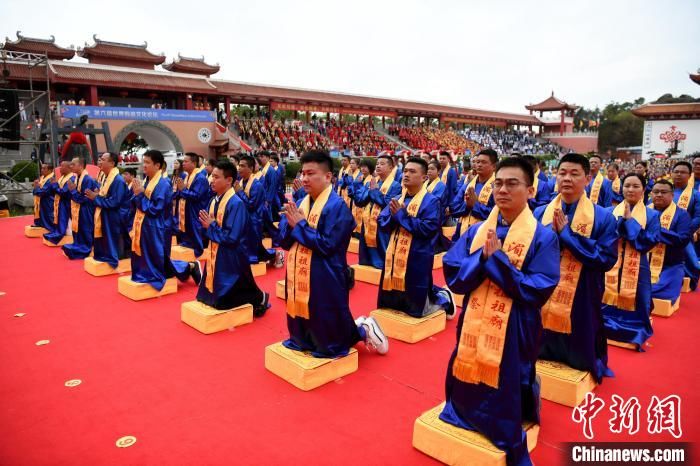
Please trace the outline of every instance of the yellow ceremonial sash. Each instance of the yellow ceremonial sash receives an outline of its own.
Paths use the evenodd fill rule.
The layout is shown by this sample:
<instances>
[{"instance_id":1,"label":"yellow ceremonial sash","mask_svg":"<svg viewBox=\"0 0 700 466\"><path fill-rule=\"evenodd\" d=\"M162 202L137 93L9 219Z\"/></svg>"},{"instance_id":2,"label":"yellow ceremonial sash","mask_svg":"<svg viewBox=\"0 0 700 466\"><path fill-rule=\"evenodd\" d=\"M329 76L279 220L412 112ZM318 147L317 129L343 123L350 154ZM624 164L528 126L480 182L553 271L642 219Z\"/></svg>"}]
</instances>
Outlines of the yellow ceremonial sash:
<instances>
[{"instance_id":1,"label":"yellow ceremonial sash","mask_svg":"<svg viewBox=\"0 0 700 466\"><path fill-rule=\"evenodd\" d=\"M71 223L72 231L76 233L78 232L79 224L79 216L81 204L71 199ZM78 193L80 193L83 181L88 174L87 170L83 170L78 181L77 188Z\"/></svg>"},{"instance_id":2,"label":"yellow ceremonial sash","mask_svg":"<svg viewBox=\"0 0 700 466\"><path fill-rule=\"evenodd\" d=\"M659 280L662 271L666 249L666 245L659 241L649 253L649 259L651 274L651 283L656 284ZM660 218L661 228L669 230L671 224L676 212L677 207L675 203L671 202L669 206L660 214ZM653 208L653 203L649 207Z\"/></svg>"},{"instance_id":3,"label":"yellow ceremonial sash","mask_svg":"<svg viewBox=\"0 0 700 466\"><path fill-rule=\"evenodd\" d=\"M620 194L621 184L621 180L619 176L618 177L617 175L615 179L611 181L613 194L614 193L619 195ZM618 204L617 202L613 200L612 203L613 206L617 206Z\"/></svg>"},{"instance_id":4,"label":"yellow ceremonial sash","mask_svg":"<svg viewBox=\"0 0 700 466\"><path fill-rule=\"evenodd\" d=\"M364 235L366 244L369 247L377 247L377 231L378 227L377 220L380 213L383 208L371 201L365 208L363 215L363 222L365 226L365 231ZM379 189L382 194L386 195L394 181L398 169L394 167Z\"/></svg>"},{"instance_id":5,"label":"yellow ceremonial sash","mask_svg":"<svg viewBox=\"0 0 700 466\"><path fill-rule=\"evenodd\" d=\"M102 176L100 189L99 192L99 196L106 197L111 186L114 180L119 173L118 168L114 167L108 175ZM101 238L103 234L102 228L101 213L101 207L97 206L94 213L94 238Z\"/></svg>"},{"instance_id":6,"label":"yellow ceremonial sash","mask_svg":"<svg viewBox=\"0 0 700 466\"><path fill-rule=\"evenodd\" d=\"M210 257L206 264L207 270L205 285L207 289L211 294L215 291L213 289L217 255L219 247L219 243L212 241L210 242L209 253ZM216 221L219 226L223 226L225 212L228 201L235 195L234 188L229 188L219 202L218 210L216 212ZM214 217L214 208L217 201L213 198L209 207L209 216Z\"/></svg>"},{"instance_id":7,"label":"yellow ceremonial sash","mask_svg":"<svg viewBox=\"0 0 700 466\"><path fill-rule=\"evenodd\" d=\"M691 174L687 185L682 192L678 199L677 206L687 211L689 205L692 198L692 194L694 190L694 174Z\"/></svg>"},{"instance_id":8,"label":"yellow ceremonial sash","mask_svg":"<svg viewBox=\"0 0 700 466\"><path fill-rule=\"evenodd\" d=\"M346 169L343 167L341 167L338 174L338 182L340 185L340 182L345 174L346 174ZM337 188L337 194L341 195L342 193L342 187L339 185Z\"/></svg>"},{"instance_id":9,"label":"yellow ceremonial sash","mask_svg":"<svg viewBox=\"0 0 700 466\"><path fill-rule=\"evenodd\" d=\"M601 190L604 179L603 175L599 171L594 180L591 188L590 199L594 204L597 204L599 195Z\"/></svg>"},{"instance_id":10,"label":"yellow ceremonial sash","mask_svg":"<svg viewBox=\"0 0 700 466\"><path fill-rule=\"evenodd\" d=\"M576 259L568 249L561 247L560 281L548 301L542 308L542 323L544 328L560 333L571 334L571 311L582 268L582 263ZM593 229L595 208L584 192L578 202L570 227L572 231L586 238L590 238ZM541 223L546 226L552 224L555 210L561 208L561 193L545 208Z\"/></svg>"},{"instance_id":11,"label":"yellow ceremonial sash","mask_svg":"<svg viewBox=\"0 0 700 466\"><path fill-rule=\"evenodd\" d=\"M491 197L493 189L493 183L495 179L495 171L483 186L478 196L477 202L487 206L490 197ZM474 218L470 211L469 215L462 217L461 222L461 227L460 232L465 233L468 227L480 221L480 219ZM475 176L469 183L466 189L473 188L475 189L476 183L478 176Z\"/></svg>"},{"instance_id":12,"label":"yellow ceremonial sash","mask_svg":"<svg viewBox=\"0 0 700 466\"><path fill-rule=\"evenodd\" d=\"M385 257L384 276L382 284L382 289L389 291L393 290L400 291L405 291L405 278L408 262L408 258L412 241L412 234L400 226L397 230L393 231L391 235ZM421 187L420 191L413 197L406 208L409 216L416 217L427 191L425 187ZM407 192L404 190L399 202L403 204Z\"/></svg>"},{"instance_id":13,"label":"yellow ceremonial sash","mask_svg":"<svg viewBox=\"0 0 700 466\"><path fill-rule=\"evenodd\" d=\"M270 162L268 161L262 168L260 171L261 175L259 176L263 177L266 176L267 173L270 167Z\"/></svg>"},{"instance_id":14,"label":"yellow ceremonial sash","mask_svg":"<svg viewBox=\"0 0 700 466\"><path fill-rule=\"evenodd\" d=\"M186 199L182 198L178 199L179 219L179 228L181 232L186 232L186 224L185 220L186 210ZM186 189L189 189L194 179L205 167L200 167L195 169L186 177L185 183Z\"/></svg>"},{"instance_id":15,"label":"yellow ceremonial sash","mask_svg":"<svg viewBox=\"0 0 700 466\"><path fill-rule=\"evenodd\" d=\"M286 308L289 316L309 319L309 305L311 280L310 273L313 251L305 246L295 242L289 251L286 273L286 287L287 295ZM329 185L315 200L314 205L310 209L311 197L307 194L300 205L300 209L311 228L317 229L322 212L332 191L332 185Z\"/></svg>"},{"instance_id":16,"label":"yellow ceremonial sash","mask_svg":"<svg viewBox=\"0 0 700 466\"><path fill-rule=\"evenodd\" d=\"M260 180L263 176L262 171L259 171L252 175L254 179Z\"/></svg>"},{"instance_id":17,"label":"yellow ceremonial sash","mask_svg":"<svg viewBox=\"0 0 700 466\"><path fill-rule=\"evenodd\" d=\"M34 194L33 198L34 218L39 220L40 216L40 196ZM44 176L40 177L39 184L41 188L45 188L44 187L48 181L49 182L54 176L53 170L48 176L44 177Z\"/></svg>"},{"instance_id":18,"label":"yellow ceremonial sash","mask_svg":"<svg viewBox=\"0 0 700 466\"><path fill-rule=\"evenodd\" d=\"M60 196L57 192L54 197L54 224L58 226L59 220L58 213L60 201ZM73 177L73 173L62 176L57 182L60 188L62 189L69 179Z\"/></svg>"},{"instance_id":19,"label":"yellow ceremonial sash","mask_svg":"<svg viewBox=\"0 0 700 466\"><path fill-rule=\"evenodd\" d=\"M143 222L145 218L145 212L138 208L137 207L133 224L133 228L131 232L132 238L132 252L140 256L142 255L141 246L141 230ZM162 177L162 171L159 170L153 178L149 180L144 192L144 195L149 199L151 198L152 194Z\"/></svg>"},{"instance_id":20,"label":"yellow ceremonial sash","mask_svg":"<svg viewBox=\"0 0 700 466\"><path fill-rule=\"evenodd\" d=\"M431 193L432 193L435 188L437 185L437 183L443 181L438 177L431 181L427 180L426 180L423 185L426 190Z\"/></svg>"},{"instance_id":21,"label":"yellow ceremonial sash","mask_svg":"<svg viewBox=\"0 0 700 466\"><path fill-rule=\"evenodd\" d=\"M618 246L618 259L614 267L605 274L605 290L602 301L606 304L616 306L621 309L631 311L635 310L636 293L640 266L641 254L621 237ZM647 220L646 207L642 200L633 207L631 214L634 219L645 229ZM625 203L624 201L613 209L613 214L616 219L624 214ZM619 279L620 268L622 268L622 275Z\"/></svg>"},{"instance_id":22,"label":"yellow ceremonial sash","mask_svg":"<svg viewBox=\"0 0 700 466\"><path fill-rule=\"evenodd\" d=\"M101 186L104 182L106 178L107 175L102 171L100 169L100 171L97 176L97 180L100 185Z\"/></svg>"},{"instance_id":23,"label":"yellow ceremonial sash","mask_svg":"<svg viewBox=\"0 0 700 466\"><path fill-rule=\"evenodd\" d=\"M244 192L249 198L252 186L255 180L256 179L254 175L251 175L246 182L246 184L244 188Z\"/></svg>"},{"instance_id":24,"label":"yellow ceremonial sash","mask_svg":"<svg viewBox=\"0 0 700 466\"><path fill-rule=\"evenodd\" d=\"M450 168L449 164L442 172L440 177L439 177L442 182L446 185Z\"/></svg>"},{"instance_id":25,"label":"yellow ceremonial sash","mask_svg":"<svg viewBox=\"0 0 700 466\"><path fill-rule=\"evenodd\" d=\"M505 342L506 331L513 300L499 287L487 277L477 289L470 293L458 344L457 354L452 369L452 374L461 381L475 384L480 382L495 388L499 386L500 365ZM529 208L525 207L510 227L504 242L502 250L508 257L513 266L520 270L534 237L537 222ZM470 255L484 246L489 229L496 229L499 211L498 207L494 207L489 216L479 227L470 247Z\"/></svg>"},{"instance_id":26,"label":"yellow ceremonial sash","mask_svg":"<svg viewBox=\"0 0 700 466\"><path fill-rule=\"evenodd\" d=\"M355 219L356 225L354 232L359 233L361 232L363 221L363 216L364 208L353 205L352 211L354 219ZM364 178L363 183L365 186L369 184L372 178L372 177L368 175Z\"/></svg>"},{"instance_id":27,"label":"yellow ceremonial sash","mask_svg":"<svg viewBox=\"0 0 700 466\"><path fill-rule=\"evenodd\" d=\"M350 209L351 206L351 201L350 196L349 196L347 187L344 187L339 194L341 194L342 197L346 204ZM360 171L359 169L352 173L348 173L352 178L353 182L355 180Z\"/></svg>"}]
</instances>

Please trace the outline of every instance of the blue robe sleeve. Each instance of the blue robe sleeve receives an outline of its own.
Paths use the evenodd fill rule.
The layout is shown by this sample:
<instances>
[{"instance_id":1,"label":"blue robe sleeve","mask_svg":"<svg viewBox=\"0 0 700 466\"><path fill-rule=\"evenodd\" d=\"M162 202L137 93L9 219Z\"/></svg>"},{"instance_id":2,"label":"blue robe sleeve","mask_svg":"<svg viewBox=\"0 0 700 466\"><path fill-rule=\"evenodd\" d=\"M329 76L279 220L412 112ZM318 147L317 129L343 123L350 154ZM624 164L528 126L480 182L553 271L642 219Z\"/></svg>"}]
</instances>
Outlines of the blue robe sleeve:
<instances>
[{"instance_id":1,"label":"blue robe sleeve","mask_svg":"<svg viewBox=\"0 0 700 466\"><path fill-rule=\"evenodd\" d=\"M405 229L414 236L418 238L432 238L436 235L440 227L440 218L439 203L437 199L432 196L422 204L417 216L415 217L410 216L405 208L400 209L395 215L392 215L388 206L383 209L378 219L378 226L385 231L390 231L394 229L397 224Z\"/></svg>"},{"instance_id":2,"label":"blue robe sleeve","mask_svg":"<svg viewBox=\"0 0 700 466\"><path fill-rule=\"evenodd\" d=\"M304 188L302 187L297 190L293 192L293 200L298 203L299 202L306 196L306 192Z\"/></svg>"},{"instance_id":3,"label":"blue robe sleeve","mask_svg":"<svg viewBox=\"0 0 700 466\"><path fill-rule=\"evenodd\" d=\"M205 177L198 174L192 182L189 188L184 188L181 190L176 192L175 198L183 198L187 200L200 200L204 201L209 195L209 185Z\"/></svg>"},{"instance_id":4,"label":"blue robe sleeve","mask_svg":"<svg viewBox=\"0 0 700 466\"><path fill-rule=\"evenodd\" d=\"M468 295L480 285L486 277L482 255L482 247L470 255L469 251L476 229L473 225L467 232L467 234L463 234L443 257L443 272L446 283L450 290L458 294Z\"/></svg>"},{"instance_id":5,"label":"blue robe sleeve","mask_svg":"<svg viewBox=\"0 0 700 466\"><path fill-rule=\"evenodd\" d=\"M666 245L676 247L685 247L691 239L692 235L690 218L682 209L678 209L678 211L675 225L671 225L673 229L660 228L660 233L659 238L660 242Z\"/></svg>"},{"instance_id":6,"label":"blue robe sleeve","mask_svg":"<svg viewBox=\"0 0 700 466\"><path fill-rule=\"evenodd\" d=\"M233 203L227 205L227 210L222 226L215 221L204 231L208 239L219 244L231 247L238 247L246 237L246 232L243 230L250 225L246 221L246 210L237 206Z\"/></svg>"},{"instance_id":7,"label":"blue robe sleeve","mask_svg":"<svg viewBox=\"0 0 700 466\"><path fill-rule=\"evenodd\" d=\"M106 209L113 209L120 208L128 199L129 190L126 183L113 183L110 187L109 191L105 197L98 195L94 200L95 206Z\"/></svg>"},{"instance_id":8,"label":"blue robe sleeve","mask_svg":"<svg viewBox=\"0 0 700 466\"><path fill-rule=\"evenodd\" d=\"M472 214L479 218L486 219L490 214L495 204L494 199L492 194L488 200L487 204L482 204L477 201L471 209Z\"/></svg>"},{"instance_id":9,"label":"blue robe sleeve","mask_svg":"<svg viewBox=\"0 0 700 466\"><path fill-rule=\"evenodd\" d=\"M459 217L467 215L468 211L465 199L464 198L467 186L467 183L463 183L459 188L456 193L451 199L449 203L450 213L454 216Z\"/></svg>"},{"instance_id":10,"label":"blue robe sleeve","mask_svg":"<svg viewBox=\"0 0 700 466\"><path fill-rule=\"evenodd\" d=\"M35 195L37 195L41 197L45 197L51 194L53 189L52 187L53 183L46 183L43 187L39 186L41 187L34 188L33 193Z\"/></svg>"},{"instance_id":11,"label":"blue robe sleeve","mask_svg":"<svg viewBox=\"0 0 700 466\"><path fill-rule=\"evenodd\" d=\"M568 249L576 259L580 261L585 267L606 271L610 270L616 263L618 256L617 244L618 240L617 225L615 219L609 211L601 209L595 213L603 218L599 220L602 231L597 235L597 239L591 239L580 235L572 231L569 223L564 227L559 235L560 244L562 248Z\"/></svg>"},{"instance_id":12,"label":"blue robe sleeve","mask_svg":"<svg viewBox=\"0 0 700 466\"><path fill-rule=\"evenodd\" d=\"M610 181L606 177L603 181L599 195L598 204L603 207L608 207L612 206L612 186Z\"/></svg>"},{"instance_id":13,"label":"blue robe sleeve","mask_svg":"<svg viewBox=\"0 0 700 466\"><path fill-rule=\"evenodd\" d=\"M700 229L700 195L697 191L693 193L691 200L692 206L693 207L688 209L688 212L691 216L691 229L693 233Z\"/></svg>"},{"instance_id":14,"label":"blue robe sleeve","mask_svg":"<svg viewBox=\"0 0 700 466\"><path fill-rule=\"evenodd\" d=\"M289 234L292 242L296 241L306 247L325 256L329 256L336 253L342 248L356 226L354 218L343 202L342 205L337 203L335 209L324 213L324 221L321 228L317 229L312 228L306 220L299 221Z\"/></svg>"},{"instance_id":15,"label":"blue robe sleeve","mask_svg":"<svg viewBox=\"0 0 700 466\"><path fill-rule=\"evenodd\" d=\"M660 224L658 214L653 215L649 215L650 209L647 209L647 223L646 228L642 229L641 225L633 218L625 220L622 216L618 218L617 227L620 237L627 241L638 251L643 254L648 252L659 242Z\"/></svg>"},{"instance_id":16,"label":"blue robe sleeve","mask_svg":"<svg viewBox=\"0 0 700 466\"><path fill-rule=\"evenodd\" d=\"M76 202L82 205L88 203L93 202L83 194L85 190L91 190L96 189L94 181L90 178L83 181L83 192L79 192L76 185L76 189L70 190L71 197L72 201Z\"/></svg>"},{"instance_id":17,"label":"blue robe sleeve","mask_svg":"<svg viewBox=\"0 0 700 466\"><path fill-rule=\"evenodd\" d=\"M351 192L351 196L353 200L358 207L364 207L369 204L371 200L369 193L370 191L369 186L361 182L356 182L352 184Z\"/></svg>"},{"instance_id":18,"label":"blue robe sleeve","mask_svg":"<svg viewBox=\"0 0 700 466\"><path fill-rule=\"evenodd\" d=\"M559 245L556 235L542 228L538 228L532 245L535 249L525 270L519 270L513 266L505 252L498 250L485 261L485 268L488 278L496 284L509 296L513 299L524 303L539 310L548 300L560 279L560 264Z\"/></svg>"}]
</instances>

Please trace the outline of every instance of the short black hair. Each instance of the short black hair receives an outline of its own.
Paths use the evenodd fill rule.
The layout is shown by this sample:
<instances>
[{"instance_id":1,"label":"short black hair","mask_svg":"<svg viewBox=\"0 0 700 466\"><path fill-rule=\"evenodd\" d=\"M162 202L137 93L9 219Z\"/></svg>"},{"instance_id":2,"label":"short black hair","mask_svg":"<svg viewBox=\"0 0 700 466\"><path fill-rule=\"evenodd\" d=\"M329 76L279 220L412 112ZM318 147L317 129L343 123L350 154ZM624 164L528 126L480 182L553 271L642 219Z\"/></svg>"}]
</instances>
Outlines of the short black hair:
<instances>
[{"instance_id":1,"label":"short black hair","mask_svg":"<svg viewBox=\"0 0 700 466\"><path fill-rule=\"evenodd\" d=\"M137 170L134 168L130 167L124 169L123 172L128 173L135 177L136 177L137 173Z\"/></svg>"},{"instance_id":2,"label":"short black hair","mask_svg":"<svg viewBox=\"0 0 700 466\"><path fill-rule=\"evenodd\" d=\"M347 154L343 154L342 157L343 158L347 158L348 160L348 162L351 158L351 155Z\"/></svg>"},{"instance_id":3,"label":"short black hair","mask_svg":"<svg viewBox=\"0 0 700 466\"><path fill-rule=\"evenodd\" d=\"M251 170L255 170L256 165L256 161L254 157L250 155L245 155L241 157L239 162L245 162L247 167L251 169Z\"/></svg>"},{"instance_id":4,"label":"short black hair","mask_svg":"<svg viewBox=\"0 0 700 466\"><path fill-rule=\"evenodd\" d=\"M190 160L194 162L195 166L198 167L200 163L200 158L202 158L199 154L192 152L186 152L184 155L190 158Z\"/></svg>"},{"instance_id":5,"label":"short black hair","mask_svg":"<svg viewBox=\"0 0 700 466\"><path fill-rule=\"evenodd\" d=\"M231 178L235 181L237 178L237 170L235 165L225 158L216 162L215 167L222 171L225 178Z\"/></svg>"},{"instance_id":6,"label":"short black hair","mask_svg":"<svg viewBox=\"0 0 700 466\"><path fill-rule=\"evenodd\" d=\"M617 163L611 163L606 167L609 168L613 168L617 171L619 171L619 167Z\"/></svg>"},{"instance_id":7,"label":"short black hair","mask_svg":"<svg viewBox=\"0 0 700 466\"><path fill-rule=\"evenodd\" d=\"M485 155L489 157L492 164L497 164L498 162L498 155L496 151L492 149L481 149L476 155L477 157L481 155Z\"/></svg>"},{"instance_id":8,"label":"short black hair","mask_svg":"<svg viewBox=\"0 0 700 466\"><path fill-rule=\"evenodd\" d=\"M369 159L361 159L359 163L359 166L362 167L364 167L363 166L368 168L370 172L373 172L375 168L375 164Z\"/></svg>"},{"instance_id":9,"label":"short black hair","mask_svg":"<svg viewBox=\"0 0 700 466\"><path fill-rule=\"evenodd\" d=\"M588 158L590 162L590 159L596 158L600 160L602 163L602 157L600 155L596 154L593 154L588 157Z\"/></svg>"},{"instance_id":10,"label":"short black hair","mask_svg":"<svg viewBox=\"0 0 700 466\"><path fill-rule=\"evenodd\" d=\"M635 167L637 165L642 165L646 170L648 167L648 163L645 161L638 161L635 163Z\"/></svg>"},{"instance_id":11,"label":"short black hair","mask_svg":"<svg viewBox=\"0 0 700 466\"><path fill-rule=\"evenodd\" d=\"M444 150L439 152L439 156L446 156L450 158L451 160L451 158L450 154L446 151L445 152Z\"/></svg>"},{"instance_id":12,"label":"short black hair","mask_svg":"<svg viewBox=\"0 0 700 466\"><path fill-rule=\"evenodd\" d=\"M154 149L150 149L143 154L144 157L148 157L154 164L158 164L161 170L165 167L165 160L163 155L161 151Z\"/></svg>"},{"instance_id":13,"label":"short black hair","mask_svg":"<svg viewBox=\"0 0 700 466\"><path fill-rule=\"evenodd\" d=\"M217 163L217 159L215 158L209 158L207 162L209 166L215 167Z\"/></svg>"},{"instance_id":14,"label":"short black hair","mask_svg":"<svg viewBox=\"0 0 700 466\"><path fill-rule=\"evenodd\" d=\"M538 163L537 158L531 155L518 155L520 158L530 163L535 171L538 167Z\"/></svg>"},{"instance_id":15,"label":"short black hair","mask_svg":"<svg viewBox=\"0 0 700 466\"><path fill-rule=\"evenodd\" d=\"M258 157L264 156L268 158L272 157L270 156L272 155L270 151L264 150L258 154Z\"/></svg>"},{"instance_id":16,"label":"short black hair","mask_svg":"<svg viewBox=\"0 0 700 466\"><path fill-rule=\"evenodd\" d=\"M433 166L439 171L441 167L439 163L439 162L435 161L437 160L431 159L430 162L427 162L428 167ZM425 160L421 158L421 160Z\"/></svg>"},{"instance_id":17,"label":"short black hair","mask_svg":"<svg viewBox=\"0 0 700 466\"><path fill-rule=\"evenodd\" d=\"M583 169L585 174L588 175L590 174L590 164L589 159L581 154L575 153L568 153L563 156L558 162L557 169L559 169L563 163L571 163L580 165Z\"/></svg>"},{"instance_id":18,"label":"short black hair","mask_svg":"<svg viewBox=\"0 0 700 466\"><path fill-rule=\"evenodd\" d=\"M280 159L278 155L277 154L273 154L271 157L271 159L277 161L275 162L279 163Z\"/></svg>"},{"instance_id":19,"label":"short black hair","mask_svg":"<svg viewBox=\"0 0 700 466\"><path fill-rule=\"evenodd\" d=\"M639 179L641 183L643 188L646 188L647 181L645 177L642 175L638 174L634 172L630 172L623 177L622 182L623 186L626 180L627 179L631 177L635 177Z\"/></svg>"},{"instance_id":20,"label":"short black hair","mask_svg":"<svg viewBox=\"0 0 700 466\"><path fill-rule=\"evenodd\" d=\"M672 182L666 179L660 179L655 182L655 185L663 184L669 186L673 191L674 187L674 186Z\"/></svg>"},{"instance_id":21,"label":"short black hair","mask_svg":"<svg viewBox=\"0 0 700 466\"><path fill-rule=\"evenodd\" d=\"M116 154L118 153L111 151L107 151L109 152L105 152L109 157L112 161L115 166L118 164L119 160L119 154Z\"/></svg>"},{"instance_id":22,"label":"short black hair","mask_svg":"<svg viewBox=\"0 0 700 466\"><path fill-rule=\"evenodd\" d=\"M673 166L673 170L675 170L675 168L679 166L683 166L687 167L690 173L693 173L692 165L689 162L685 161L677 161Z\"/></svg>"},{"instance_id":23,"label":"short black hair","mask_svg":"<svg viewBox=\"0 0 700 466\"><path fill-rule=\"evenodd\" d=\"M377 157L377 161L379 161L381 159L385 159L389 161L391 166L392 166L393 168L394 164L393 158L387 155L381 155Z\"/></svg>"},{"instance_id":24,"label":"short black hair","mask_svg":"<svg viewBox=\"0 0 700 466\"><path fill-rule=\"evenodd\" d=\"M428 166L427 162L421 158L419 157L410 157L406 160L405 165L409 163L414 163L419 165L423 168L422 169L423 174L427 174Z\"/></svg>"},{"instance_id":25,"label":"short black hair","mask_svg":"<svg viewBox=\"0 0 700 466\"><path fill-rule=\"evenodd\" d=\"M301 158L300 161L302 166L307 163L316 163L325 166L327 172L333 172L333 164L332 159L327 151L316 149L307 151Z\"/></svg>"},{"instance_id":26,"label":"short black hair","mask_svg":"<svg viewBox=\"0 0 700 466\"><path fill-rule=\"evenodd\" d=\"M534 170L531 164L527 161L522 158L518 157L509 157L503 159L499 161L496 167L496 173L503 168L507 168L512 167L521 169L525 175L526 182L528 187L533 186L534 180Z\"/></svg>"},{"instance_id":27,"label":"short black hair","mask_svg":"<svg viewBox=\"0 0 700 466\"><path fill-rule=\"evenodd\" d=\"M47 163L43 163L43 165L47 166L48 169L53 170L55 169L54 164L50 162L45 162Z\"/></svg>"}]
</instances>

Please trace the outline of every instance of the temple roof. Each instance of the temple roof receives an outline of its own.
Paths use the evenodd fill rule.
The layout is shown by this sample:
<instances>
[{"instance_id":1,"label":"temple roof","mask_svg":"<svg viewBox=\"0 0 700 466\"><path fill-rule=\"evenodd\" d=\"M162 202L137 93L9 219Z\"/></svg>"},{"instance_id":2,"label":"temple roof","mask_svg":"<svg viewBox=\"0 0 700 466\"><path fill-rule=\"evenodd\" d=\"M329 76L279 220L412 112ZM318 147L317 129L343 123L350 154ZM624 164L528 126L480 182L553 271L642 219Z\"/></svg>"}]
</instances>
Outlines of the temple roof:
<instances>
[{"instance_id":1,"label":"temple roof","mask_svg":"<svg viewBox=\"0 0 700 466\"><path fill-rule=\"evenodd\" d=\"M90 59L94 57L122 60L137 61L157 65L164 63L166 59L164 55L156 55L147 50L147 41L140 45L111 42L98 39L96 35L92 35L96 44L91 45L87 45L83 48L78 50L78 56Z\"/></svg>"},{"instance_id":2,"label":"temple roof","mask_svg":"<svg viewBox=\"0 0 700 466\"><path fill-rule=\"evenodd\" d=\"M569 110L575 110L579 108L579 107L572 104L569 104L555 97L553 91L552 92L551 96L541 102L537 104L526 105L526 109L533 111L546 111Z\"/></svg>"},{"instance_id":3,"label":"temple roof","mask_svg":"<svg viewBox=\"0 0 700 466\"><path fill-rule=\"evenodd\" d=\"M6 37L6 41L1 48L8 51L45 54L51 59L70 59L76 54L74 49L61 47L55 44L55 38L53 35L48 39L26 37L21 35L21 31L17 31L17 40L13 41Z\"/></svg>"},{"instance_id":4,"label":"temple roof","mask_svg":"<svg viewBox=\"0 0 700 466\"><path fill-rule=\"evenodd\" d=\"M700 86L700 68L697 73L694 74L692 73L689 74L690 79L697 84L699 84Z\"/></svg>"},{"instance_id":5,"label":"temple roof","mask_svg":"<svg viewBox=\"0 0 700 466\"><path fill-rule=\"evenodd\" d=\"M700 103L681 103L659 104L646 104L631 110L633 114L639 117L652 117L675 116L679 116L683 115L700 117Z\"/></svg>"},{"instance_id":6,"label":"temple roof","mask_svg":"<svg viewBox=\"0 0 700 466\"><path fill-rule=\"evenodd\" d=\"M184 57L178 53L178 59L161 66L165 69L169 71L203 75L208 76L217 73L220 69L218 63L215 65L211 65L206 63L203 56L199 58Z\"/></svg>"}]
</instances>

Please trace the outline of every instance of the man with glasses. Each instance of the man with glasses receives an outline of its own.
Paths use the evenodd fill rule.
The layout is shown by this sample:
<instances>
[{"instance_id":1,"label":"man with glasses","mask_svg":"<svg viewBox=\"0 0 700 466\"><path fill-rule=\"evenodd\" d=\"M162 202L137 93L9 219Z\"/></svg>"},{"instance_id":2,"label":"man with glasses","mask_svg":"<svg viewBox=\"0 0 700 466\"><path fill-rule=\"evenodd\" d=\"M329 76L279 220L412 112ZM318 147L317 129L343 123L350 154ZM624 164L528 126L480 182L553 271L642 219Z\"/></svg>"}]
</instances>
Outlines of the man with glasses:
<instances>
[{"instance_id":1,"label":"man with glasses","mask_svg":"<svg viewBox=\"0 0 700 466\"><path fill-rule=\"evenodd\" d=\"M537 222L528 206L528 199L534 195L534 169L522 158L512 157L503 160L498 164L493 183L493 194L496 205L484 221L468 229L444 257L444 276L450 289L465 296L463 313L458 323L458 341L449 362L446 381L446 404L440 415L441 420L460 428L479 432L505 453L507 465L531 464L523 424L524 420L539 423L539 385L536 378L535 365L539 352L539 339L542 329L540 312L560 280L558 236L551 229Z\"/></svg>"},{"instance_id":2,"label":"man with glasses","mask_svg":"<svg viewBox=\"0 0 700 466\"><path fill-rule=\"evenodd\" d=\"M688 162L684 161L679 161L674 166L672 170L672 176L674 188L674 193L673 200L679 208L686 210L691 219L691 233L697 237L697 233L700 228L700 192L694 189L694 182L691 182L692 165ZM697 286L700 269L697 253L692 241L685 247L685 276L689 281L689 286L691 290L695 290Z\"/></svg>"},{"instance_id":3,"label":"man with glasses","mask_svg":"<svg viewBox=\"0 0 700 466\"><path fill-rule=\"evenodd\" d=\"M457 241L464 232L472 225L487 218L495 204L492 184L495 178L495 170L498 159L497 153L491 149L484 149L479 152L472 162L477 175L468 183L463 183L450 203L450 212L453 217L461 217L457 224L452 240Z\"/></svg>"},{"instance_id":4,"label":"man with glasses","mask_svg":"<svg viewBox=\"0 0 700 466\"><path fill-rule=\"evenodd\" d=\"M653 208L659 212L661 225L660 236L660 241L650 252L650 261L652 289L652 294L655 312L668 316L678 308L684 273L684 266L685 250L691 238L691 219L686 211L677 207L673 200L674 196L674 188L672 183L667 180L659 180L652 190L652 196Z\"/></svg>"}]
</instances>

